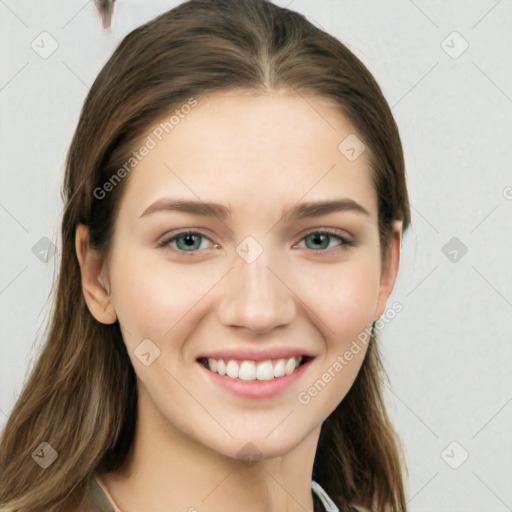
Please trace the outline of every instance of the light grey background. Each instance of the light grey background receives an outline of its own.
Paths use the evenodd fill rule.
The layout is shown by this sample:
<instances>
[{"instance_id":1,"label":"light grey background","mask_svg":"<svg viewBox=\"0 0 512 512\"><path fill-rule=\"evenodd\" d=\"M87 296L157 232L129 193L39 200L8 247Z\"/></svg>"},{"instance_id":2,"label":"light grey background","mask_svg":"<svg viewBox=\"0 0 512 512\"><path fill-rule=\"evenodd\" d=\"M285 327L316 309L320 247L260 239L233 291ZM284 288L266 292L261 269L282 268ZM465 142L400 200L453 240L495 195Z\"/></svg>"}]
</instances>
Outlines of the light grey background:
<instances>
[{"instance_id":1,"label":"light grey background","mask_svg":"<svg viewBox=\"0 0 512 512\"><path fill-rule=\"evenodd\" d=\"M404 309L381 331L382 349L391 383L385 390L391 416L404 443L409 469L407 488L410 511L512 511L512 338L509 322L512 310L512 272L510 266L512 219L512 0L467 1L281 0L274 2L295 9L346 44L368 67L382 87L400 129L405 152L413 224L404 241L400 274L389 304L399 300ZM119 42L130 30L180 2L118 0L112 32L104 33L91 0L45 1L0 0L1 65L0 70L1 148L0 226L1 230L0 293L1 320L0 363L0 426L5 422L39 346L47 319L49 295L57 266L58 253L44 262L45 237L60 247L61 194L64 160L88 88ZM50 50L53 38L59 47L45 59L38 52Z\"/></svg>"}]
</instances>

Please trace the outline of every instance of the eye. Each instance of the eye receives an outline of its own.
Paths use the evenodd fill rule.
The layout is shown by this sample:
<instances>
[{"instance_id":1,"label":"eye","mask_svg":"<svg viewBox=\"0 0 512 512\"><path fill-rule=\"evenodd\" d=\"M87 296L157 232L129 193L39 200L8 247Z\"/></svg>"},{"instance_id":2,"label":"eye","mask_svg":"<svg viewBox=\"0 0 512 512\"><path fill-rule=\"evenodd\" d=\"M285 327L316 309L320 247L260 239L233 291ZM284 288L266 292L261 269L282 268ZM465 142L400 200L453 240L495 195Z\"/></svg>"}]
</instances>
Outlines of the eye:
<instances>
[{"instance_id":1,"label":"eye","mask_svg":"<svg viewBox=\"0 0 512 512\"><path fill-rule=\"evenodd\" d=\"M188 252L192 253L197 252L198 249L205 249L205 247L201 247L201 241L207 240L211 242L203 233L190 230L186 230L176 233L171 233L172 236L166 236L157 243L158 247L171 246L176 242L177 250L181 252Z\"/></svg>"},{"instance_id":2,"label":"eye","mask_svg":"<svg viewBox=\"0 0 512 512\"><path fill-rule=\"evenodd\" d=\"M355 246L355 242L345 236L331 230L318 230L309 233L300 241L305 240L306 248L311 249L315 252L322 254L332 252L338 252L343 250L345 246ZM341 243L337 244L338 249L332 250L328 248L332 239L338 239Z\"/></svg>"}]
</instances>

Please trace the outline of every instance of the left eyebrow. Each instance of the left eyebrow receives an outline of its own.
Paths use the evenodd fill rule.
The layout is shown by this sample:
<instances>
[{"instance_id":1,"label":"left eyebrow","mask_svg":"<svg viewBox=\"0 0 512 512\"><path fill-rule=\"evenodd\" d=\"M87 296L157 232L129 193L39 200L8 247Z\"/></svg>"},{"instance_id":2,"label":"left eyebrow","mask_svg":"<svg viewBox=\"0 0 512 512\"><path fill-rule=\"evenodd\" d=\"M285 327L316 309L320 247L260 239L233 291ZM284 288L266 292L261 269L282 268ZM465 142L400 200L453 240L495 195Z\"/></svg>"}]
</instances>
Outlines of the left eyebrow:
<instances>
[{"instance_id":1,"label":"left eyebrow","mask_svg":"<svg viewBox=\"0 0 512 512\"><path fill-rule=\"evenodd\" d=\"M370 216L369 211L360 204L349 198L338 198L340 199L304 202L297 204L283 212L281 219L288 217L291 220L296 220L324 215L331 213L346 211L360 214ZM156 212L169 211L175 211L194 214L203 216L216 217L224 220L232 214L232 208L219 203L199 201L183 199L172 199L164 198L152 204L143 211L140 218Z\"/></svg>"},{"instance_id":2,"label":"left eyebrow","mask_svg":"<svg viewBox=\"0 0 512 512\"><path fill-rule=\"evenodd\" d=\"M355 201L349 198L341 198L339 199L298 203L291 208L284 212L282 218L287 217L292 220L296 220L311 217L315 217L335 212L348 211L369 216L371 216L368 210Z\"/></svg>"}]
</instances>

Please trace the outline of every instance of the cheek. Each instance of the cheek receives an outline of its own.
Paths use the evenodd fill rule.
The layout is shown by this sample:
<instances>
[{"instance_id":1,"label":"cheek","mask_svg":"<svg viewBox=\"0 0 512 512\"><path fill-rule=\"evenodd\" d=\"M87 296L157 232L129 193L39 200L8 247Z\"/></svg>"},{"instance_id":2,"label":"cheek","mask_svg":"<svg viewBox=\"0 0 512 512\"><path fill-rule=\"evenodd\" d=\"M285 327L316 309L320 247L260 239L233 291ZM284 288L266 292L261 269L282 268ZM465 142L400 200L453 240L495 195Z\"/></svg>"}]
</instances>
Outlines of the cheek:
<instances>
[{"instance_id":1,"label":"cheek","mask_svg":"<svg viewBox=\"0 0 512 512\"><path fill-rule=\"evenodd\" d=\"M311 308L322 321L312 318L324 339L324 352L319 357L315 378L310 383L311 387L304 389L299 397L300 403L308 403L314 399L316 406L325 416L331 413L344 398L354 383L365 357L370 339L371 327L375 314L379 288L377 274L371 266L347 265L335 272L331 273L323 281L316 279L315 291L310 297Z\"/></svg>"},{"instance_id":2,"label":"cheek","mask_svg":"<svg viewBox=\"0 0 512 512\"><path fill-rule=\"evenodd\" d=\"M128 332L133 334L136 339L150 337L157 343L176 331L178 326L186 325L188 319L193 317L193 312L218 280L207 265L179 265L161 258L150 260L146 255L133 252L113 274L113 298L120 323Z\"/></svg>"},{"instance_id":3,"label":"cheek","mask_svg":"<svg viewBox=\"0 0 512 512\"><path fill-rule=\"evenodd\" d=\"M359 258L320 268L311 273L305 271L301 273L302 293L305 302L309 307L323 322L317 325L323 326L323 331L327 339L335 339L339 343L347 341L373 322L379 294L379 266L370 255L365 256Z\"/></svg>"}]
</instances>

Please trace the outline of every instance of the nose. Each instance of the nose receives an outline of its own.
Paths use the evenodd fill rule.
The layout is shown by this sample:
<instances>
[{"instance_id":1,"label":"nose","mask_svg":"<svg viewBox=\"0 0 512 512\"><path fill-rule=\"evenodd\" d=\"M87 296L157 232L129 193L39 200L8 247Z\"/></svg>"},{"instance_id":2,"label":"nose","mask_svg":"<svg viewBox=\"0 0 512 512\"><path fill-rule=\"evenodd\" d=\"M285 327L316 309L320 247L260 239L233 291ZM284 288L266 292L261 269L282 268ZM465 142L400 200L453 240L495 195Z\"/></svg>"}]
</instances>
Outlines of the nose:
<instances>
[{"instance_id":1,"label":"nose","mask_svg":"<svg viewBox=\"0 0 512 512\"><path fill-rule=\"evenodd\" d=\"M233 263L234 267L227 275L224 284L224 291L218 310L220 321L227 326L243 327L258 334L263 334L277 327L289 324L296 314L296 304L293 292L284 274L279 268L276 262L267 257L268 252L264 251L256 260L249 263L236 255Z\"/></svg>"}]
</instances>

